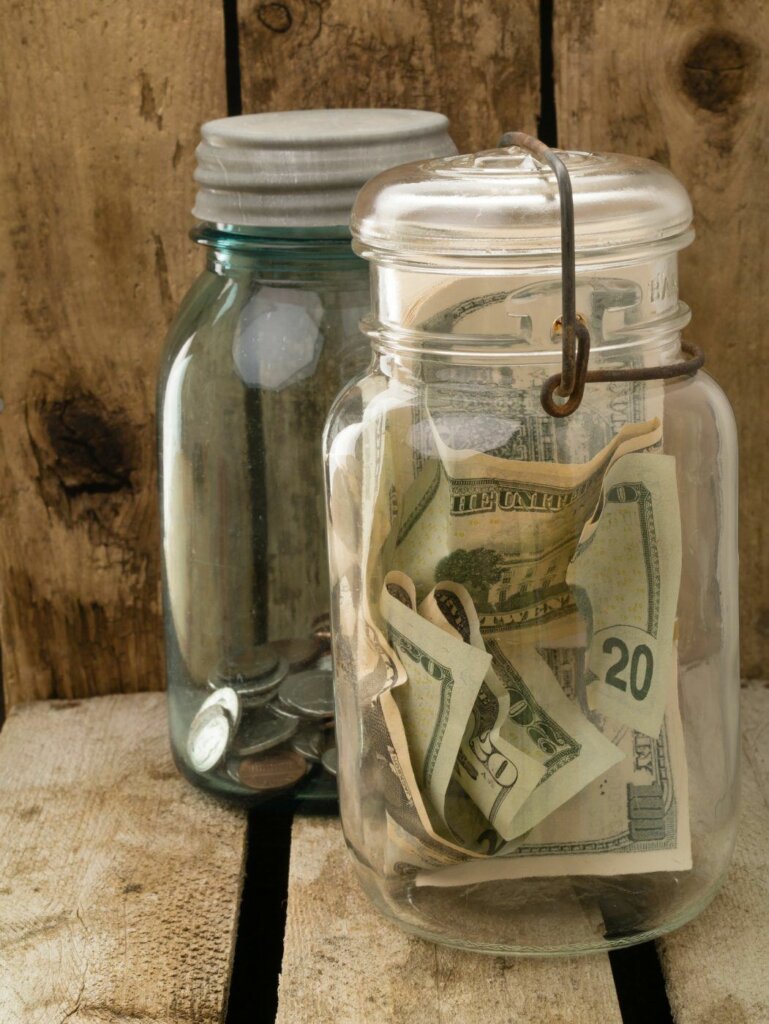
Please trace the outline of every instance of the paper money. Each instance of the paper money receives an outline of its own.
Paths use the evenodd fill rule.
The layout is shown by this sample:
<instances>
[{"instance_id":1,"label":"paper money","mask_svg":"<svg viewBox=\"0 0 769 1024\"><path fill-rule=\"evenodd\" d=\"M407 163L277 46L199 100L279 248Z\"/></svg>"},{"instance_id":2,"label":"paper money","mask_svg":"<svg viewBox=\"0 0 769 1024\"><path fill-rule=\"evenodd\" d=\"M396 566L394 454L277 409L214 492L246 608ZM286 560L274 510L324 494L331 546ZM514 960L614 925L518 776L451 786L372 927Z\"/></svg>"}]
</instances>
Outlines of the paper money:
<instances>
[{"instance_id":1,"label":"paper money","mask_svg":"<svg viewBox=\"0 0 769 1024\"><path fill-rule=\"evenodd\" d=\"M486 642L496 673L508 692L511 704L505 735L544 766L545 772L537 788L517 816L514 823L514 836L519 836L537 824L624 757L624 752L607 739L584 715L576 702L567 696L545 660L536 649L515 644L506 644L504 638L496 637Z\"/></svg>"},{"instance_id":2,"label":"paper money","mask_svg":"<svg viewBox=\"0 0 769 1024\"><path fill-rule=\"evenodd\" d=\"M675 668L673 635L681 572L681 532L674 457L649 453L625 456L610 468L604 480L600 511L585 528L566 578L588 623L590 638L587 665L592 680L588 688L590 707L654 738L658 737Z\"/></svg>"},{"instance_id":3,"label":"paper money","mask_svg":"<svg viewBox=\"0 0 769 1024\"><path fill-rule=\"evenodd\" d=\"M547 770L538 759L525 753L502 735L510 713L510 697L490 666L482 683L465 730L456 763L455 776L460 785L500 836L511 840L517 833L516 816ZM445 582L437 585L418 608L420 616L479 651L485 651L476 614L469 593L457 583ZM392 572L388 579L401 575Z\"/></svg>"},{"instance_id":4,"label":"paper money","mask_svg":"<svg viewBox=\"0 0 769 1024\"><path fill-rule=\"evenodd\" d=\"M435 442L439 457L429 460L405 497L390 566L411 576L421 597L441 578L464 585L472 596L484 637L500 632L513 635L525 645L560 636L578 646L584 642L584 625L565 577L585 522L591 517L600 496L603 477L613 462L630 452L651 447L660 440L660 423L656 421L625 426L611 443L585 464L525 463L471 451L449 449L436 433Z\"/></svg>"},{"instance_id":5,"label":"paper money","mask_svg":"<svg viewBox=\"0 0 769 1024\"><path fill-rule=\"evenodd\" d=\"M676 681L669 689L665 721L657 739L622 725L603 722L604 734L624 755L623 760L530 831L513 850L506 850L503 855L474 861L460 860L457 855L427 845L418 858L400 842L390 850L389 856L402 872L407 864L424 869L416 876L416 885L464 885L506 878L569 875L620 875L658 871L688 871L692 866L688 800L688 779Z\"/></svg>"},{"instance_id":6,"label":"paper money","mask_svg":"<svg viewBox=\"0 0 769 1024\"><path fill-rule=\"evenodd\" d=\"M385 585L381 595L380 610L386 626L388 643L405 669L407 679L394 690L394 697L402 718L410 756L418 786L444 826L460 841L465 837L457 831L458 822L449 822L446 810L446 795L455 767L468 720L491 660L488 654L449 636L423 618L402 599L405 595L391 582L390 589Z\"/></svg>"}]
</instances>

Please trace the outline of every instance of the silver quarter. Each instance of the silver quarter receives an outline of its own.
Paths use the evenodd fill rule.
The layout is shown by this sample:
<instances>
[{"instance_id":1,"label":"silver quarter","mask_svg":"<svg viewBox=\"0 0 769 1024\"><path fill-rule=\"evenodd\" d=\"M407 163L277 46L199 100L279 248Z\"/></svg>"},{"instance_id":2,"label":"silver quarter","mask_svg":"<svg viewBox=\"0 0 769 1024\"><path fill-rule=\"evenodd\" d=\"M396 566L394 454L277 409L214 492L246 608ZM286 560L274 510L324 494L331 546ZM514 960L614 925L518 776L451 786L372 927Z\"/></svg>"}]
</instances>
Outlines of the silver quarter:
<instances>
[{"instance_id":1,"label":"silver quarter","mask_svg":"<svg viewBox=\"0 0 769 1024\"><path fill-rule=\"evenodd\" d=\"M321 760L323 766L331 775L336 776L338 771L338 755L337 748L334 746L326 750L323 754Z\"/></svg>"},{"instance_id":2,"label":"silver quarter","mask_svg":"<svg viewBox=\"0 0 769 1024\"><path fill-rule=\"evenodd\" d=\"M320 762L326 744L324 736L320 729L308 725L299 729L292 739L291 745L294 750L299 753L308 761L312 763Z\"/></svg>"},{"instance_id":3,"label":"silver quarter","mask_svg":"<svg viewBox=\"0 0 769 1024\"><path fill-rule=\"evenodd\" d=\"M282 705L290 711L307 719L326 719L334 716L333 674L326 670L314 669L288 676L280 687L279 698Z\"/></svg>"},{"instance_id":4,"label":"silver quarter","mask_svg":"<svg viewBox=\"0 0 769 1024\"><path fill-rule=\"evenodd\" d=\"M233 745L233 752L241 757L263 753L287 741L297 732L299 725L298 721L273 715L265 710L260 709L244 715Z\"/></svg>"},{"instance_id":5,"label":"silver quarter","mask_svg":"<svg viewBox=\"0 0 769 1024\"><path fill-rule=\"evenodd\" d=\"M240 720L241 708L241 702L237 693L233 688L226 686L222 686L209 695L204 701L201 706L198 713L209 707L220 705L229 715L232 721L233 728L237 729Z\"/></svg>"},{"instance_id":6,"label":"silver quarter","mask_svg":"<svg viewBox=\"0 0 769 1024\"><path fill-rule=\"evenodd\" d=\"M187 740L187 752L191 765L199 772L207 772L219 766L227 753L233 731L233 723L229 714L221 704L214 705L201 710L193 718Z\"/></svg>"}]
</instances>

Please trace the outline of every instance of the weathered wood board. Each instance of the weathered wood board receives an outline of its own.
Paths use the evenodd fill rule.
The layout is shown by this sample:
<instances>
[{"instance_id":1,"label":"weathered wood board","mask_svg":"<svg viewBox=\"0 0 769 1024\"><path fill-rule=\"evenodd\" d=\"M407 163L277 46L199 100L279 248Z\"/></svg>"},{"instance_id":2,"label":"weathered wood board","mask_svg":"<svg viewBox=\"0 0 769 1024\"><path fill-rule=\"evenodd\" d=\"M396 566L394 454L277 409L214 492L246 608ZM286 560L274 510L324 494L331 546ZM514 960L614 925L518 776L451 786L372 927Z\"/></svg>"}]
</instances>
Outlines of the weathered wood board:
<instances>
[{"instance_id":1,"label":"weathered wood board","mask_svg":"<svg viewBox=\"0 0 769 1024\"><path fill-rule=\"evenodd\" d=\"M765 327L769 314L769 291L763 284L769 276L769 207L763 185L769 153L769 21L765 0L702 3L692 0L597 3L592 0L556 0L553 38L558 136L560 146L627 152L656 159L670 167L688 188L694 205L697 240L681 257L680 293L694 313L688 335L705 349L708 367L724 388L736 411L741 451L740 497L742 672L747 678L765 675L769 634L769 574L766 565L769 484L766 403L769 356Z\"/></svg>"},{"instance_id":2,"label":"weathered wood board","mask_svg":"<svg viewBox=\"0 0 769 1024\"><path fill-rule=\"evenodd\" d=\"M728 879L711 906L690 924L658 942L668 993L676 1024L763 1024L769 1020L769 683L754 682L743 690L742 812L736 850Z\"/></svg>"},{"instance_id":3,"label":"weathered wood board","mask_svg":"<svg viewBox=\"0 0 769 1024\"><path fill-rule=\"evenodd\" d=\"M222 3L206 0L191 11L178 0L163 4L40 0L34 4L13 4L0 38L0 101L6 114L0 207L6 229L0 235L0 595L0 634L7 703L43 697L153 688L162 684L154 434L155 369L165 327L200 262L186 235L193 192L193 153L200 121L226 113ZM742 448L742 606L744 675L762 675L769 636L769 574L764 572L767 432L762 400L769 356L764 340L769 212L761 187L768 146L769 25L763 0L667 4L557 0L552 40L560 144L626 150L666 161L690 188L697 213L698 241L682 258L681 293L695 311L690 335L706 347L708 363L735 403ZM445 110L460 149L492 146L503 127L535 130L540 104L540 9L535 0L408 0L324 3L240 1L238 7L244 110L330 105L405 105Z\"/></svg>"},{"instance_id":4,"label":"weathered wood board","mask_svg":"<svg viewBox=\"0 0 769 1024\"><path fill-rule=\"evenodd\" d=\"M0 1019L6 1024L49 1024L66 1020L72 1024L150 1024L215 1024L223 1019L233 952L245 848L246 816L195 791L176 771L169 751L163 695L146 694L106 697L80 702L39 702L13 710L0 735L0 997Z\"/></svg>"},{"instance_id":5,"label":"weathered wood board","mask_svg":"<svg viewBox=\"0 0 769 1024\"><path fill-rule=\"evenodd\" d=\"M351 867L338 820L296 818L293 829L286 932L277 1024L405 1024L429 1024L449 1020L472 1024L503 1021L507 1024L582 1024L622 1024L608 956L529 960L483 956L437 946L410 936L381 917L365 897Z\"/></svg>"},{"instance_id":6,"label":"weathered wood board","mask_svg":"<svg viewBox=\"0 0 769 1024\"><path fill-rule=\"evenodd\" d=\"M539 4L534 0L467 0L460 4L450 0L339 0L330 3L242 0L238 5L244 111L319 107L384 106L429 109L443 112L450 118L451 134L461 151L494 148L501 132L513 128L534 131L539 110Z\"/></svg>"},{"instance_id":7,"label":"weathered wood board","mask_svg":"<svg viewBox=\"0 0 769 1024\"><path fill-rule=\"evenodd\" d=\"M156 370L167 324L201 260L187 236L193 195L193 155L201 120L226 114L222 4L217 0L190 5L182 2L41 0L12 4L0 35L0 102L5 116L0 193L0 257L2 330L0 336L0 573L2 656L7 702L162 686L154 406Z\"/></svg>"}]
</instances>

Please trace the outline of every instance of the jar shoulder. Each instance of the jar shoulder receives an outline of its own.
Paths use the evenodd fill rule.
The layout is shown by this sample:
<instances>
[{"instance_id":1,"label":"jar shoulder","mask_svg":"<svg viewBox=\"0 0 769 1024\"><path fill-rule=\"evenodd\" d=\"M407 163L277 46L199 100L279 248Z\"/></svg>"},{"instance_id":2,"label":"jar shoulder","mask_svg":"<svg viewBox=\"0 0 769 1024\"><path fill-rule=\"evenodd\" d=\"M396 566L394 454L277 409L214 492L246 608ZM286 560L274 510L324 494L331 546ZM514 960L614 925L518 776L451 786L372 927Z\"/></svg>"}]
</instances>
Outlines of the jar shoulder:
<instances>
[{"instance_id":1,"label":"jar shoulder","mask_svg":"<svg viewBox=\"0 0 769 1024\"><path fill-rule=\"evenodd\" d=\"M738 435L735 414L730 400L722 386L706 371L700 370L694 377L673 382L666 387L665 414L666 433L675 435L683 431L690 434L690 444L697 446L700 450L710 443L721 458L727 457L736 468L738 449Z\"/></svg>"}]
</instances>

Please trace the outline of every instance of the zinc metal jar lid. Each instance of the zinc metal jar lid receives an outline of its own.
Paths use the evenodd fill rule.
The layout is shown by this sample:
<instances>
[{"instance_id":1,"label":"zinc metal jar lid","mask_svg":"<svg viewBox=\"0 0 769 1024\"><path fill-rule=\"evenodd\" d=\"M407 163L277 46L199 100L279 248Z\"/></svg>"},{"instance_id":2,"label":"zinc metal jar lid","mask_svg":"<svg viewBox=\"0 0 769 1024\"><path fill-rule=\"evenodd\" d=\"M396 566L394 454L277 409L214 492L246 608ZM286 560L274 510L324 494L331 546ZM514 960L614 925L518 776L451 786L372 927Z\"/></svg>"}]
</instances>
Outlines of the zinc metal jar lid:
<instances>
[{"instance_id":1,"label":"zinc metal jar lid","mask_svg":"<svg viewBox=\"0 0 769 1024\"><path fill-rule=\"evenodd\" d=\"M561 221L558 189L553 173L521 148L513 147L419 162L385 171L362 188L354 206L351 223L356 251L372 259L397 253L414 260L460 256L477 258L558 257L561 249ZM683 185L664 167L650 160L617 154L555 150L569 172L573 194L577 260L650 243L662 243L670 251L684 247L693 239L691 202Z\"/></svg>"},{"instance_id":2,"label":"zinc metal jar lid","mask_svg":"<svg viewBox=\"0 0 769 1024\"><path fill-rule=\"evenodd\" d=\"M340 226L347 225L356 193L369 178L398 164L457 153L449 136L446 116L424 110L384 109L330 109L260 113L213 120L201 126L202 140L196 149L197 167L194 177L199 186L193 214L199 220L218 224L275 228Z\"/></svg>"}]
</instances>

